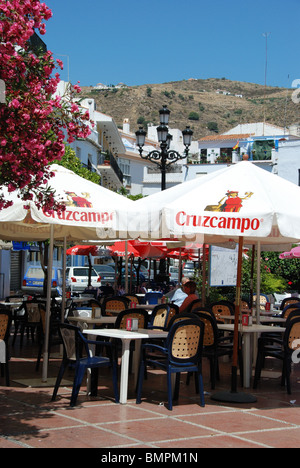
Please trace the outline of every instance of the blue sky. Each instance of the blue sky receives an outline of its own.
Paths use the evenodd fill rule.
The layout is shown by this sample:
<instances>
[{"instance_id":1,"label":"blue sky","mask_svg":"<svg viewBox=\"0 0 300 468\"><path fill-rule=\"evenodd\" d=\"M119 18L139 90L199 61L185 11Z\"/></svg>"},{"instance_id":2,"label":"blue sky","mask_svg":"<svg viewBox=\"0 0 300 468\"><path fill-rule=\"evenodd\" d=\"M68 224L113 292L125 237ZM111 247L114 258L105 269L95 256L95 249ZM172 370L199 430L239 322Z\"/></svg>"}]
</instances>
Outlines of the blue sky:
<instances>
[{"instance_id":1,"label":"blue sky","mask_svg":"<svg viewBox=\"0 0 300 468\"><path fill-rule=\"evenodd\" d=\"M299 55L300 33L299 23L300 13L300 0L254 0L247 2L240 0L215 0L211 1L193 0L58 0L44 0L53 13L53 17L46 23L47 32L43 39L56 58L61 59L65 65L60 77L67 81L69 61L69 76L72 83L79 81L83 87L100 83L117 85L120 81L130 86L175 81L191 78L203 79L224 77L228 79L260 84L264 84L267 57L267 86L292 87L293 80L300 79L300 66ZM267 41L263 34L268 33Z\"/></svg>"}]
</instances>

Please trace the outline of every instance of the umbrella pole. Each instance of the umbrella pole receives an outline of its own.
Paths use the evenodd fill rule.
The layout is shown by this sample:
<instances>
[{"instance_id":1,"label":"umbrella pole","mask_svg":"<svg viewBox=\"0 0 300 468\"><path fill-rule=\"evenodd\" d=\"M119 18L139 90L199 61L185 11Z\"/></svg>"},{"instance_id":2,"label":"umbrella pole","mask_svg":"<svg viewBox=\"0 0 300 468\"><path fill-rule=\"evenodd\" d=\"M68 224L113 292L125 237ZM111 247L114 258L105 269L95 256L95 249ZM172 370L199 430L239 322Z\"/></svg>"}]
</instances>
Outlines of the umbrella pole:
<instances>
[{"instance_id":1,"label":"umbrella pole","mask_svg":"<svg viewBox=\"0 0 300 468\"><path fill-rule=\"evenodd\" d=\"M125 291L127 295L128 293L128 242L126 239L125 244Z\"/></svg>"},{"instance_id":2,"label":"umbrella pole","mask_svg":"<svg viewBox=\"0 0 300 468\"><path fill-rule=\"evenodd\" d=\"M250 290L249 305L251 310L252 310L253 304L253 288L254 274L254 270L255 252L255 245L252 246L252 251L251 268L250 286Z\"/></svg>"},{"instance_id":3,"label":"umbrella pole","mask_svg":"<svg viewBox=\"0 0 300 468\"><path fill-rule=\"evenodd\" d=\"M201 297L202 295L201 302L202 306L204 307L206 302L206 244L203 244L203 248L202 267L202 292Z\"/></svg>"},{"instance_id":4,"label":"umbrella pole","mask_svg":"<svg viewBox=\"0 0 300 468\"><path fill-rule=\"evenodd\" d=\"M256 294L256 314L257 324L260 324L260 293L261 273L261 244L262 243L258 242L257 247L257 275Z\"/></svg>"},{"instance_id":5,"label":"umbrella pole","mask_svg":"<svg viewBox=\"0 0 300 468\"><path fill-rule=\"evenodd\" d=\"M61 315L61 320L62 324L64 322L64 318L66 302L66 236L64 236L63 253L63 260L62 265L63 269L62 274L62 282L63 280L62 289L62 296Z\"/></svg>"},{"instance_id":6,"label":"umbrella pole","mask_svg":"<svg viewBox=\"0 0 300 468\"><path fill-rule=\"evenodd\" d=\"M237 378L238 356L239 336L238 334L239 320L241 300L241 287L242 265L243 243L243 237L240 237L239 240L238 261L237 272L236 295L235 302L235 308L234 331L234 343L233 347L232 370L232 392L237 392Z\"/></svg>"},{"instance_id":7,"label":"umbrella pole","mask_svg":"<svg viewBox=\"0 0 300 468\"><path fill-rule=\"evenodd\" d=\"M42 381L47 383L48 366L49 344L50 321L51 307L51 297L52 275L53 256L54 242L54 226L55 225L51 224L49 252L48 260L47 273L48 273L47 278L47 291L46 312L45 335L44 353L43 358Z\"/></svg>"},{"instance_id":8,"label":"umbrella pole","mask_svg":"<svg viewBox=\"0 0 300 468\"><path fill-rule=\"evenodd\" d=\"M257 401L256 397L255 397L250 394L239 392L237 392L237 375L238 357L239 335L239 321L241 298L241 287L242 265L243 241L243 237L239 237L239 244L237 274L235 309L234 331L233 352L232 365L231 388L231 392L220 392L215 394L211 396L211 399L217 401L237 403L253 403Z\"/></svg>"}]
</instances>

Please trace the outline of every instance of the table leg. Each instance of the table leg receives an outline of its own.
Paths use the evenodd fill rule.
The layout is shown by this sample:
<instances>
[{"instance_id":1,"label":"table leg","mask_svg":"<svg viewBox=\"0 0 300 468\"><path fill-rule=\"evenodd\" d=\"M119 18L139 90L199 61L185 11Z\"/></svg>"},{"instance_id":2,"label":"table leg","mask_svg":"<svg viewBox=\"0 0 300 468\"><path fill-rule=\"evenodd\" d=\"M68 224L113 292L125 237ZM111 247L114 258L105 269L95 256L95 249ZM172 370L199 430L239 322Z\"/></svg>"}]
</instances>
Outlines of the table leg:
<instances>
[{"instance_id":1,"label":"table leg","mask_svg":"<svg viewBox=\"0 0 300 468\"><path fill-rule=\"evenodd\" d=\"M127 339L123 339L122 342L122 352L121 369L120 390L120 403L122 404L127 404L128 384L129 362L130 352L130 341L132 340Z\"/></svg>"},{"instance_id":2,"label":"table leg","mask_svg":"<svg viewBox=\"0 0 300 468\"><path fill-rule=\"evenodd\" d=\"M246 388L250 388L250 384L252 372L252 366L251 345L251 338L250 333L247 333L243 334L243 356L244 376L243 381L245 389Z\"/></svg>"},{"instance_id":3,"label":"table leg","mask_svg":"<svg viewBox=\"0 0 300 468\"><path fill-rule=\"evenodd\" d=\"M134 387L136 388L138 378L140 362L141 346L141 340L135 340L135 349L133 353L132 368L133 375L134 377Z\"/></svg>"}]
</instances>

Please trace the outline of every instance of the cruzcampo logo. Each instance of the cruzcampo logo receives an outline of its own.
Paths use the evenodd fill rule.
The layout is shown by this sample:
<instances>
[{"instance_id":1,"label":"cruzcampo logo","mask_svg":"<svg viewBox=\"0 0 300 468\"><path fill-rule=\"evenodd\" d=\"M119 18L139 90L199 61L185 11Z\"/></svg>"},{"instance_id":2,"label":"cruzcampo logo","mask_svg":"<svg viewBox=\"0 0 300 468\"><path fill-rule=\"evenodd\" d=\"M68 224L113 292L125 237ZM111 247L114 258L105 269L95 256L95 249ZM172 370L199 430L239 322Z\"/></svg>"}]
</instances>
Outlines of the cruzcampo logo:
<instances>
[{"instance_id":1,"label":"cruzcampo logo","mask_svg":"<svg viewBox=\"0 0 300 468\"><path fill-rule=\"evenodd\" d=\"M221 212L239 212L243 206L243 201L249 199L253 194L253 192L246 192L243 197L240 197L238 191L227 191L226 195L218 202L218 205L207 205L204 211Z\"/></svg>"},{"instance_id":2,"label":"cruzcampo logo","mask_svg":"<svg viewBox=\"0 0 300 468\"><path fill-rule=\"evenodd\" d=\"M75 207L88 208L92 208L93 206L91 202L89 201L90 197L90 194L86 192L83 192L79 195L74 192L70 192L66 191L65 192L67 196L67 200L66 205L68 206Z\"/></svg>"}]
</instances>

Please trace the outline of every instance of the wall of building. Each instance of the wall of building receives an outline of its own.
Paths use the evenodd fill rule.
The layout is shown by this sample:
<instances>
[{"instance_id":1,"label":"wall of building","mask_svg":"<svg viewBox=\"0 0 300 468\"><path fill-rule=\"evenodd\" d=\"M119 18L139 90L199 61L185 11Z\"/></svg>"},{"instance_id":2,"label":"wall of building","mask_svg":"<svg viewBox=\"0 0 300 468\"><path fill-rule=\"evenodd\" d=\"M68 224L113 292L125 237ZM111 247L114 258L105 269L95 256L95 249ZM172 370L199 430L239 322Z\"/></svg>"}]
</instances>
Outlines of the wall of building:
<instances>
[{"instance_id":1,"label":"wall of building","mask_svg":"<svg viewBox=\"0 0 300 468\"><path fill-rule=\"evenodd\" d=\"M279 176L296 184L299 185L300 157L300 141L286 141L279 143L279 147L277 155L275 155L275 162L276 166L274 166L275 171L272 172L277 172Z\"/></svg>"}]
</instances>

